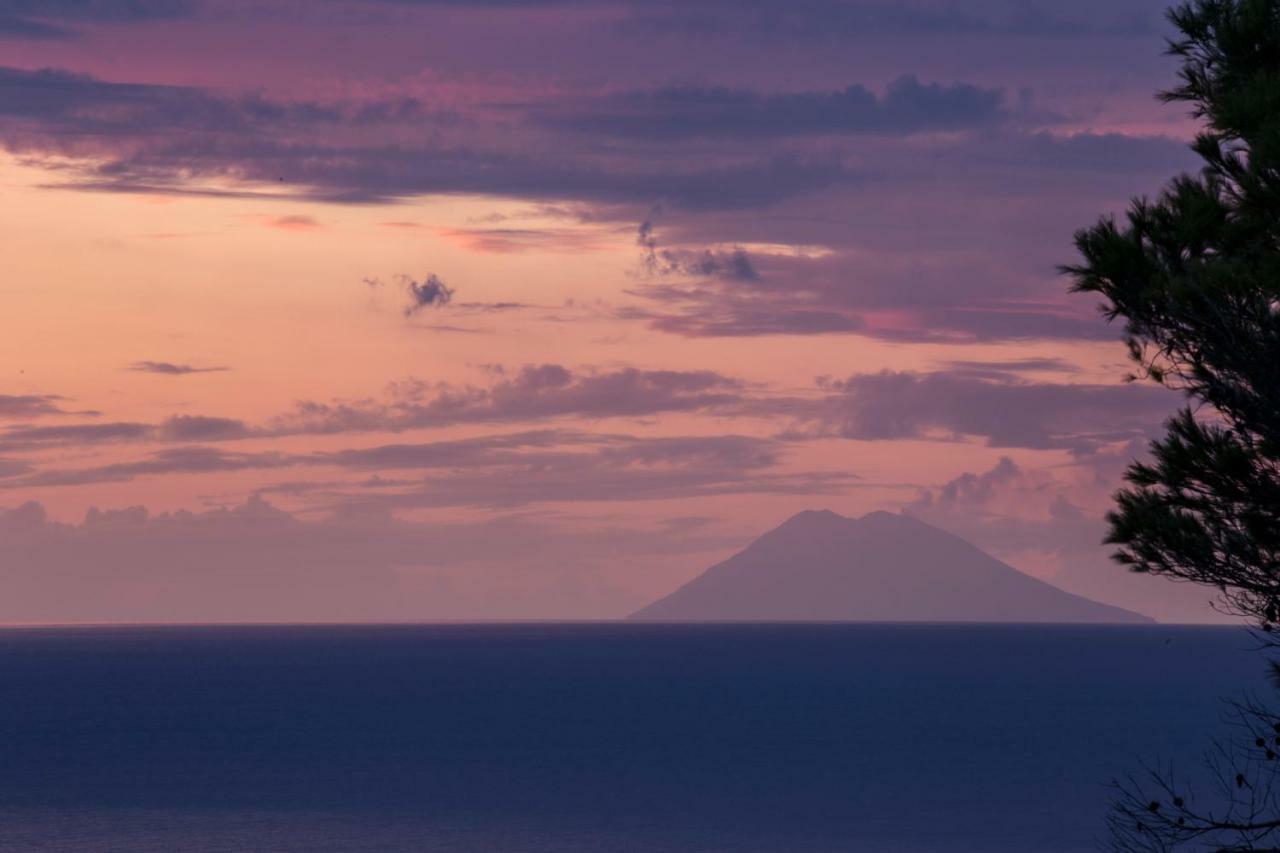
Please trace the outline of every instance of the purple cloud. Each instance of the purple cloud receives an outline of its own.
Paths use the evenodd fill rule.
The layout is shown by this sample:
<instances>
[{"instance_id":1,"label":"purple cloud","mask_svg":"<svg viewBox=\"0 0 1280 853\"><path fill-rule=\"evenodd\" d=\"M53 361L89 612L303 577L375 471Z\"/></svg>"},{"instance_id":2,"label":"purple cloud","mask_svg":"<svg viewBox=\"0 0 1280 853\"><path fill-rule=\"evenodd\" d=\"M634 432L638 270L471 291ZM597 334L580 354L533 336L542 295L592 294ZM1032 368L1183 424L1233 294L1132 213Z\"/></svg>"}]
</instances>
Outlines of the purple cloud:
<instances>
[{"instance_id":1,"label":"purple cloud","mask_svg":"<svg viewBox=\"0 0 1280 853\"><path fill-rule=\"evenodd\" d=\"M1147 2L1112 3L1094 0L1069 5L1034 2L1013 4L992 0L975 0L962 4L941 0L907 0L898 3L881 0L797 0L782 6L768 0L707 0L697 3L682 3L672 0L630 2L631 13L617 25L622 32L646 36L680 37L705 42L732 37L818 41L882 38L886 36L921 36L952 37L997 35L1042 38L1115 37L1147 37L1164 32L1163 4Z\"/></svg>"},{"instance_id":2,"label":"purple cloud","mask_svg":"<svg viewBox=\"0 0 1280 853\"><path fill-rule=\"evenodd\" d=\"M678 87L616 93L597 100L553 107L539 118L555 128L635 140L673 141L694 138L730 137L740 139L879 133L907 135L919 132L971 128L1001 123L1009 118L1002 91L965 85L922 84L915 75L904 75L891 82L882 97L857 84L835 91L766 94L743 89Z\"/></svg>"},{"instance_id":3,"label":"purple cloud","mask_svg":"<svg viewBox=\"0 0 1280 853\"><path fill-rule=\"evenodd\" d=\"M11 427L0 433L0 451L24 450L46 446L93 444L144 440L155 435L155 427L151 424L132 422L110 422L89 424L73 424L50 426L25 426Z\"/></svg>"},{"instance_id":4,"label":"purple cloud","mask_svg":"<svg viewBox=\"0 0 1280 853\"><path fill-rule=\"evenodd\" d=\"M113 2L109 0L0 0L0 37L42 40L75 38L80 32L74 26L102 22L124 23L184 17L192 13L197 5L191 0L130 0L126 2Z\"/></svg>"},{"instance_id":5,"label":"purple cloud","mask_svg":"<svg viewBox=\"0 0 1280 853\"><path fill-rule=\"evenodd\" d=\"M540 198L557 197L616 203L662 197L692 209L758 206L848 179L839 163L828 157L808 158L793 152L762 152L745 161L715 157L701 163L673 164L670 158L646 156L602 170L574 154L581 146L566 139L535 157L520 147L502 144L490 126L478 120L461 124L471 128L471 140L458 145L417 147L387 146L384 132L396 127L422 128L444 119L458 125L461 116L436 116L411 97L354 104L269 100L259 95L232 97L193 87L111 82L58 69L29 70L0 67L0 144L19 154L67 156L82 161L81 175L67 187L99 191L237 194L189 187L190 180L224 178L301 187L308 198L338 202L377 201L424 193L459 192ZM324 143L337 127L348 130L343 143Z\"/></svg>"},{"instance_id":6,"label":"purple cloud","mask_svg":"<svg viewBox=\"0 0 1280 853\"><path fill-rule=\"evenodd\" d=\"M410 316L425 307L441 307L449 303L453 296L454 291L443 283L434 273L430 273L422 282L417 282L410 279L407 283L407 288L410 298L410 303L404 310L405 316Z\"/></svg>"},{"instance_id":7,"label":"purple cloud","mask_svg":"<svg viewBox=\"0 0 1280 853\"><path fill-rule=\"evenodd\" d=\"M637 229L636 243L641 249L641 267L648 276L670 276L675 275L743 281L754 281L759 278L759 274L747 253L739 247L726 251L703 250L699 252L695 251L661 248L657 238L653 212L650 217L641 222Z\"/></svg>"},{"instance_id":8,"label":"purple cloud","mask_svg":"<svg viewBox=\"0 0 1280 853\"><path fill-rule=\"evenodd\" d=\"M363 431L397 431L471 423L515 423L564 417L592 418L643 417L669 412L712 412L734 406L747 397L743 382L709 371L674 371L625 368L608 371L575 371L558 364L528 365L508 374L499 368L496 381L485 387L413 381L395 384L388 399L332 402L304 401L266 424L252 425L238 419L199 415L175 415L159 423L119 422L41 426L16 425L0 430L0 451L9 452L61 446L140 442L216 441ZM24 401L23 412L33 404Z\"/></svg>"},{"instance_id":9,"label":"purple cloud","mask_svg":"<svg viewBox=\"0 0 1280 853\"><path fill-rule=\"evenodd\" d=\"M0 480L0 488L44 488L76 486L98 483L130 481L141 477L178 474L200 474L272 468L292 464L288 458L278 453L243 454L226 452L209 447L182 447L157 451L145 459L77 469L44 469L16 479Z\"/></svg>"},{"instance_id":10,"label":"purple cloud","mask_svg":"<svg viewBox=\"0 0 1280 853\"><path fill-rule=\"evenodd\" d=\"M0 419L23 420L52 415L79 414L97 414L90 412L68 412L59 405L65 398L55 395L12 395L0 394Z\"/></svg>"},{"instance_id":11,"label":"purple cloud","mask_svg":"<svg viewBox=\"0 0 1280 853\"><path fill-rule=\"evenodd\" d=\"M1027 381L1008 374L961 372L918 373L886 371L821 382L825 396L816 401L772 402L763 405L791 414L820 434L866 441L881 441L935 437L944 439L980 438L993 448L1065 449L1082 455L1104 446L1153 435L1178 402L1162 389L1135 385L1059 384Z\"/></svg>"},{"instance_id":12,"label":"purple cloud","mask_svg":"<svg viewBox=\"0 0 1280 853\"><path fill-rule=\"evenodd\" d=\"M464 423L520 422L560 417L600 418L648 416L666 412L712 411L739 402L746 391L740 381L709 371L671 371L628 368L602 372L574 371L558 364L528 365L510 375L503 375L487 388L413 382L398 387L396 399L383 402L300 402L293 411L278 418L268 429L284 433L304 432L323 433L362 430L397 430Z\"/></svg>"},{"instance_id":13,"label":"purple cloud","mask_svg":"<svg viewBox=\"0 0 1280 853\"><path fill-rule=\"evenodd\" d=\"M781 467L793 444L776 439L740 435L648 437L563 430L541 430L452 440L393 444L308 453L261 452L245 453L198 446L163 449L136 460L76 468L17 469L1 473L0 489L56 488L162 476L238 472L268 472L287 468L376 473L372 480L298 483L297 479L257 488L259 492L307 494L310 500L331 508L387 511L426 507L511 507L571 502L610 503L745 494L835 494L860 483L856 474L826 471L788 471Z\"/></svg>"}]
</instances>

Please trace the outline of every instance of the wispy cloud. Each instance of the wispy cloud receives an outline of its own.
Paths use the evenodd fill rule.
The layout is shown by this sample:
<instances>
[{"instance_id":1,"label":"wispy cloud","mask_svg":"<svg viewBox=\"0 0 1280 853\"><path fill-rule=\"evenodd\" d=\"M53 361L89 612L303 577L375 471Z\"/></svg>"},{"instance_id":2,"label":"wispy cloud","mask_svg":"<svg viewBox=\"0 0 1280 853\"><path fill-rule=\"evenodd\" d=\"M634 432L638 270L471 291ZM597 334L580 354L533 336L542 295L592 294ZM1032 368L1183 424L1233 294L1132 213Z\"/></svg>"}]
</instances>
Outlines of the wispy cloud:
<instances>
[{"instance_id":1,"label":"wispy cloud","mask_svg":"<svg viewBox=\"0 0 1280 853\"><path fill-rule=\"evenodd\" d=\"M313 217L304 215L288 215L273 218L268 221L268 226L279 230L294 231L310 231L317 230L323 227L319 221Z\"/></svg>"},{"instance_id":2,"label":"wispy cloud","mask_svg":"<svg viewBox=\"0 0 1280 853\"><path fill-rule=\"evenodd\" d=\"M87 411L70 412L62 408L66 398L56 395L32 394L6 395L0 393L0 419L23 420L46 416L74 414L83 416L88 415L97 415L97 412Z\"/></svg>"},{"instance_id":3,"label":"wispy cloud","mask_svg":"<svg viewBox=\"0 0 1280 853\"><path fill-rule=\"evenodd\" d=\"M186 364L163 361L156 361L144 360L131 363L128 368L131 371L170 376L179 376L202 373L225 372L231 368L221 366L205 367L198 367Z\"/></svg>"},{"instance_id":4,"label":"wispy cloud","mask_svg":"<svg viewBox=\"0 0 1280 853\"><path fill-rule=\"evenodd\" d=\"M154 423L126 421L48 425L15 425L0 430L0 452L32 451L44 448L125 443L213 441L356 432L392 432L467 424L523 423L562 418L636 418L676 412L717 412L740 404L748 394L742 381L710 371L678 371L623 368L612 370L574 370L557 364L527 365L512 371L494 368L492 382L481 386L411 380L394 384L381 400L305 401L257 426L236 418L182 414Z\"/></svg>"},{"instance_id":5,"label":"wispy cloud","mask_svg":"<svg viewBox=\"0 0 1280 853\"><path fill-rule=\"evenodd\" d=\"M344 481L310 489L310 498L334 507L393 510L427 507L515 507L577 502L620 503L743 494L833 494L858 484L859 477L848 472L783 469L782 464L793 445L782 440L739 435L646 437L556 429L427 442L391 444L312 453L236 452L203 445L162 449L135 460L93 466L14 471L0 482L2 489L45 489L166 476L296 469L375 472L376 479L361 483ZM413 475L426 469L431 476Z\"/></svg>"},{"instance_id":6,"label":"wispy cloud","mask_svg":"<svg viewBox=\"0 0 1280 853\"><path fill-rule=\"evenodd\" d=\"M391 399L374 402L364 401L306 402L273 421L272 428L280 431L324 433L358 430L397 430L464 423L526 422L561 417L598 418L639 417L668 412L712 411L741 401L745 389L741 381L710 371L673 371L630 368L602 371L575 371L559 364L527 365L509 374L503 370L489 386L470 386L414 381L397 385Z\"/></svg>"}]
</instances>

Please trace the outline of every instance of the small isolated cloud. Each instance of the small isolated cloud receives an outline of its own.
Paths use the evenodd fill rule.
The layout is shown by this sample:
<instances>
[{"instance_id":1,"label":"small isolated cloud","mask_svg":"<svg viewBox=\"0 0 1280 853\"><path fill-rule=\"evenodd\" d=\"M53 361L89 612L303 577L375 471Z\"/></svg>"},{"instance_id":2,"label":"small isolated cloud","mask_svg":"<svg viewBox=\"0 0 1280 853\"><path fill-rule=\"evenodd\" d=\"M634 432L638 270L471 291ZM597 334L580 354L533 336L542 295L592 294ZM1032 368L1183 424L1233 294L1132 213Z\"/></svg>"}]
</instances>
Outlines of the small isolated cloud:
<instances>
[{"instance_id":1,"label":"small isolated cloud","mask_svg":"<svg viewBox=\"0 0 1280 853\"><path fill-rule=\"evenodd\" d=\"M493 227L489 228L460 228L438 229L437 234L469 251L487 254L511 254L535 251L566 253L580 253L597 251L609 245L602 234L587 230L567 228L532 228Z\"/></svg>"},{"instance_id":2,"label":"small isolated cloud","mask_svg":"<svg viewBox=\"0 0 1280 853\"><path fill-rule=\"evenodd\" d=\"M131 363L127 369L132 371L162 375L177 376L201 373L222 372L228 371L230 369L222 366L206 367L197 367L185 364L160 361L143 360Z\"/></svg>"},{"instance_id":3,"label":"small isolated cloud","mask_svg":"<svg viewBox=\"0 0 1280 853\"><path fill-rule=\"evenodd\" d=\"M953 373L988 379L1008 379L1022 373L1077 373L1078 367L1060 358L1038 357L1031 357L1022 359L990 361L984 360L950 360L945 362L946 367Z\"/></svg>"},{"instance_id":4,"label":"small isolated cloud","mask_svg":"<svg viewBox=\"0 0 1280 853\"><path fill-rule=\"evenodd\" d=\"M271 219L268 223L269 227L282 230L299 231L306 231L319 229L323 226L313 217L302 215L289 215Z\"/></svg>"},{"instance_id":5,"label":"small isolated cloud","mask_svg":"<svg viewBox=\"0 0 1280 853\"><path fill-rule=\"evenodd\" d=\"M227 418L196 415L175 415L162 422L157 429L158 437L164 440L183 441L227 440L248 437L252 431L243 421Z\"/></svg>"},{"instance_id":6,"label":"small isolated cloud","mask_svg":"<svg viewBox=\"0 0 1280 853\"><path fill-rule=\"evenodd\" d=\"M501 301L499 302L476 302L458 303L456 307L463 310L483 314L490 314L528 309L538 307L532 304L517 302Z\"/></svg>"},{"instance_id":7,"label":"small isolated cloud","mask_svg":"<svg viewBox=\"0 0 1280 853\"><path fill-rule=\"evenodd\" d=\"M434 273L430 273L424 281L418 282L408 279L407 288L411 301L404 311L406 316L410 316L422 308L431 307L442 307L452 299L454 290L445 285Z\"/></svg>"},{"instance_id":8,"label":"small isolated cloud","mask_svg":"<svg viewBox=\"0 0 1280 853\"><path fill-rule=\"evenodd\" d=\"M429 274L420 282L407 275L401 274L395 277L395 281L404 289L408 297L408 302L403 309L404 317L410 317L425 308L439 308L448 304L454 296L455 289L448 287L434 272ZM367 277L361 281L372 289L381 289L385 283L379 278Z\"/></svg>"}]
</instances>

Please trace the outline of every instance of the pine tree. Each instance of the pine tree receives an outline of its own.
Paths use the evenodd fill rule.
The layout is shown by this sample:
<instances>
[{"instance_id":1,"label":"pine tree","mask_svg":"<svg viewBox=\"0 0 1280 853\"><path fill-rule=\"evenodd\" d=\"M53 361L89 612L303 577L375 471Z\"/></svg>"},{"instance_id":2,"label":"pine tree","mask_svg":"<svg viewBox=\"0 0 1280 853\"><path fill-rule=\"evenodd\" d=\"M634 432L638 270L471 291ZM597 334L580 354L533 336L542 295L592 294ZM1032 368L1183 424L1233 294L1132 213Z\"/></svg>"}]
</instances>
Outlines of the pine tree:
<instances>
[{"instance_id":1,"label":"pine tree","mask_svg":"<svg viewBox=\"0 0 1280 853\"><path fill-rule=\"evenodd\" d=\"M1226 609L1273 633L1280 622L1280 0L1191 0L1168 13L1179 33L1169 51L1181 59L1180 85L1161 96L1167 101L1187 104L1204 127L1192 146L1204 163L1198 174L1175 177L1155 201L1136 200L1121 225L1109 217L1075 236L1083 263L1063 269L1073 277L1074 290L1101 295L1107 318L1122 321L1138 378L1183 391L1189 402L1151 446L1152 461L1131 465L1108 521L1117 559L1137 571L1216 586ZM1165 852L1184 847L1208 851L1276 850L1280 832L1280 716L1259 705L1239 704L1234 737L1216 745L1207 757L1218 783L1213 792L1199 796L1166 771L1121 783L1109 820L1113 850Z\"/></svg>"},{"instance_id":2,"label":"pine tree","mask_svg":"<svg viewBox=\"0 0 1280 853\"><path fill-rule=\"evenodd\" d=\"M1073 277L1074 290L1101 295L1107 318L1122 320L1137 379L1150 380L1186 393L1189 405L1167 424L1166 434L1152 444L1152 461L1131 466L1108 519L1117 559L1135 570L1218 587L1224 608L1272 631L1280 619L1280 0L1193 0L1168 13L1180 34L1168 47L1181 60L1180 85L1160 97L1188 105L1204 127L1192 146L1204 163L1200 173L1174 178L1156 200L1135 200L1122 224L1109 217L1075 235L1083 263L1063 269Z\"/></svg>"}]
</instances>

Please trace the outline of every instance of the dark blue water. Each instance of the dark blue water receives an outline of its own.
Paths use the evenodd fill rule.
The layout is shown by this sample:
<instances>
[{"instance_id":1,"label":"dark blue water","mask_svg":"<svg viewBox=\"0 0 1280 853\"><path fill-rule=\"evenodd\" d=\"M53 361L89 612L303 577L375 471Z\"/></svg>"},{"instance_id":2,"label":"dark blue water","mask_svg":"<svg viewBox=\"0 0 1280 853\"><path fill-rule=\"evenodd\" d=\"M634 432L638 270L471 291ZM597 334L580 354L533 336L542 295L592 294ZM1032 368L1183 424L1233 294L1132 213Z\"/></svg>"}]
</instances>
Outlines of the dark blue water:
<instances>
[{"instance_id":1,"label":"dark blue water","mask_svg":"<svg viewBox=\"0 0 1280 853\"><path fill-rule=\"evenodd\" d=\"M1063 851L1091 849L1100 832L1111 779L1159 757L1193 770L1205 741L1221 728L1221 697L1263 687L1262 663L1246 634L1236 629L946 626L562 626L44 629L0 631L0 850L7 851L605 851Z\"/></svg>"}]
</instances>

